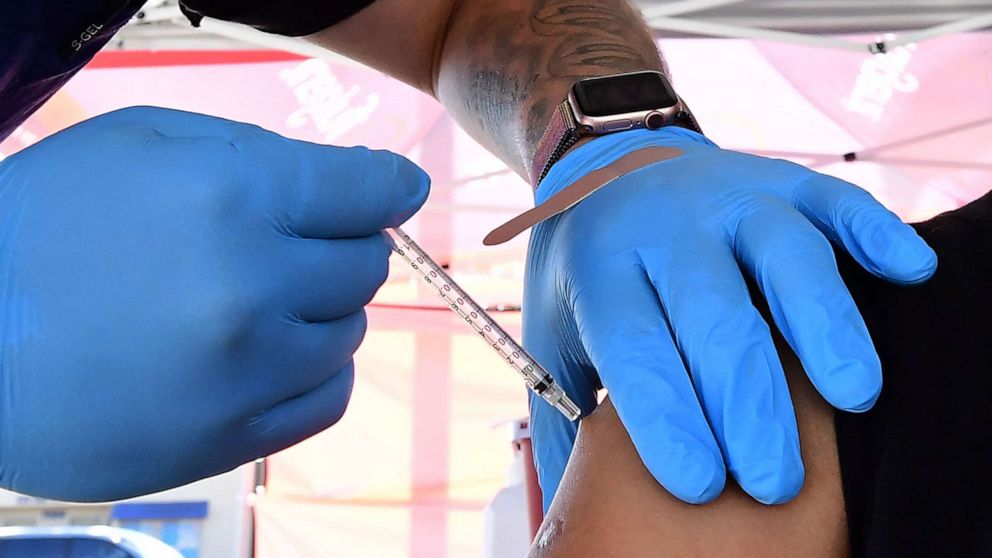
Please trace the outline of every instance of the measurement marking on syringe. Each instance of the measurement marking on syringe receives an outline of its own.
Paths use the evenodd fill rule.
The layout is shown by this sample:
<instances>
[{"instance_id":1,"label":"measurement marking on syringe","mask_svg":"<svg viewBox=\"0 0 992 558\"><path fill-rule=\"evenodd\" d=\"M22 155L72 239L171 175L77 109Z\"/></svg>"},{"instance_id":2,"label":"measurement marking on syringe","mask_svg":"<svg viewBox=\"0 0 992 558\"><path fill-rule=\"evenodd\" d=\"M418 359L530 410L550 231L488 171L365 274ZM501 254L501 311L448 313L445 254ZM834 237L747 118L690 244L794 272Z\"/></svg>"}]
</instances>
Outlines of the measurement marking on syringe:
<instances>
[{"instance_id":1,"label":"measurement marking on syringe","mask_svg":"<svg viewBox=\"0 0 992 558\"><path fill-rule=\"evenodd\" d=\"M406 260L422 279L434 289L449 305L453 311L464 319L469 326L481 336L505 359L507 363L521 374L529 388L546 400L572 421L579 417L579 409L555 383L553 378L529 355L473 300L427 255L402 231L394 228L386 231L394 242L394 251Z\"/></svg>"}]
</instances>

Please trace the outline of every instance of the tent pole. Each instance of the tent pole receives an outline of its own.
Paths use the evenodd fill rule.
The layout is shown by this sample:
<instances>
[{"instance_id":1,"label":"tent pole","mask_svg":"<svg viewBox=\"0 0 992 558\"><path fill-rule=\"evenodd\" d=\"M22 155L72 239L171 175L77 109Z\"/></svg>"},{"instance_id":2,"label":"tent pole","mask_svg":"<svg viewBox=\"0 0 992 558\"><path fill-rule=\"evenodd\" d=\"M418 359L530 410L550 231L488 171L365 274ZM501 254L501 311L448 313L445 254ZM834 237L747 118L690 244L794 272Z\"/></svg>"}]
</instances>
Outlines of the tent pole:
<instances>
[{"instance_id":1,"label":"tent pole","mask_svg":"<svg viewBox=\"0 0 992 558\"><path fill-rule=\"evenodd\" d=\"M647 19L659 17L675 16L723 6L731 4L739 3L743 0L679 0L656 6L649 6L641 10L642 15Z\"/></svg>"},{"instance_id":2,"label":"tent pole","mask_svg":"<svg viewBox=\"0 0 992 558\"><path fill-rule=\"evenodd\" d=\"M656 30L669 30L709 36L733 38L766 40L798 44L816 47L865 52L869 49L862 43L849 40L830 37L823 37L799 33L724 24L669 17L653 17L648 19L648 23Z\"/></svg>"},{"instance_id":3,"label":"tent pole","mask_svg":"<svg viewBox=\"0 0 992 558\"><path fill-rule=\"evenodd\" d=\"M928 131L924 133L914 136L891 141L887 143L860 150L858 153L859 158L872 158L882 152L917 143L927 141L931 141L940 137L949 135L984 126L992 125L992 115L987 116L971 121Z\"/></svg>"},{"instance_id":4,"label":"tent pole","mask_svg":"<svg viewBox=\"0 0 992 558\"><path fill-rule=\"evenodd\" d=\"M953 33L972 31L983 29L988 27L992 27L992 13L989 13L942 24L918 31L905 33L894 40L885 42L886 46L890 48L923 41L934 38Z\"/></svg>"}]
</instances>

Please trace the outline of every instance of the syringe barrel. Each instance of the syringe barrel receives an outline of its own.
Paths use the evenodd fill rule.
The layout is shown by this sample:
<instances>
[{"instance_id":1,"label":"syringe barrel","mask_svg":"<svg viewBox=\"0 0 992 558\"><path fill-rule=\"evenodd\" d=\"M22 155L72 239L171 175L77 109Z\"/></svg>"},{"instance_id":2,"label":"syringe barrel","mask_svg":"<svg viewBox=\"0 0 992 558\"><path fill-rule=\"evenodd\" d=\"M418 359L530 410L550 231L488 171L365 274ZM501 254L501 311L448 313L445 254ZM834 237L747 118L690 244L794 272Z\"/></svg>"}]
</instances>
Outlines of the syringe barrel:
<instances>
[{"instance_id":1,"label":"syringe barrel","mask_svg":"<svg viewBox=\"0 0 992 558\"><path fill-rule=\"evenodd\" d=\"M386 230L393 243L393 250L408 262L417 274L437 291L440 297L447 302L451 309L463 319L499 353L524 379L528 387L540 396L544 397L571 420L578 418L578 409L548 373L504 330L499 326L477 302L466 292L404 232L397 228ZM546 393L550 389L554 389L554 393Z\"/></svg>"}]
</instances>

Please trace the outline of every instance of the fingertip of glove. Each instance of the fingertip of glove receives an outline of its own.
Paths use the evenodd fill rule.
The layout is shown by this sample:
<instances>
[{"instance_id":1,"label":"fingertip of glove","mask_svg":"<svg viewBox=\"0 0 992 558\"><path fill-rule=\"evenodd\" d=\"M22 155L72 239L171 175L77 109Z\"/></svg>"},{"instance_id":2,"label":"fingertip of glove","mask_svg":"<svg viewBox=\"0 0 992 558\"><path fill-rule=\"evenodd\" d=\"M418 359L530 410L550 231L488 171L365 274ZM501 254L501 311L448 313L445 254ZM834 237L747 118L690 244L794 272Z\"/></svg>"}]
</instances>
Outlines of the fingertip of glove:
<instances>
[{"instance_id":1,"label":"fingertip of glove","mask_svg":"<svg viewBox=\"0 0 992 558\"><path fill-rule=\"evenodd\" d=\"M876 253L880 255L875 262L881 275L896 283L905 284L916 284L927 280L935 273L937 266L937 256L934 250L910 227L903 223L899 222L883 228L885 232L877 237Z\"/></svg>"},{"instance_id":2,"label":"fingertip of glove","mask_svg":"<svg viewBox=\"0 0 992 558\"><path fill-rule=\"evenodd\" d=\"M842 409L848 412L855 413L861 413L866 412L873 408L875 404L880 396L880 392L877 392L871 397L867 400L857 405L845 407Z\"/></svg>"},{"instance_id":3,"label":"fingertip of glove","mask_svg":"<svg viewBox=\"0 0 992 558\"><path fill-rule=\"evenodd\" d=\"M739 471L734 472L741 486L749 495L757 501L767 505L777 505L787 503L796 497L802 489L805 479L805 471L798 445L790 444L788 448L783 448L784 454L781 459L767 460L751 463Z\"/></svg>"},{"instance_id":4,"label":"fingertip of glove","mask_svg":"<svg viewBox=\"0 0 992 558\"><path fill-rule=\"evenodd\" d=\"M929 279L935 274L938 264L938 259L935 251L921 239L912 245L906 247L906 252L908 252L904 257L907 264L907 271L897 278L898 281L907 284L915 284L923 282Z\"/></svg>"},{"instance_id":5,"label":"fingertip of glove","mask_svg":"<svg viewBox=\"0 0 992 558\"><path fill-rule=\"evenodd\" d=\"M757 501L766 505L780 505L792 501L800 492L804 484L805 474L803 469L797 474L781 474L769 475L756 484L753 488L748 490L748 494Z\"/></svg>"},{"instance_id":6,"label":"fingertip of glove","mask_svg":"<svg viewBox=\"0 0 992 558\"><path fill-rule=\"evenodd\" d=\"M832 373L829 378L829 385L821 387L821 391L829 402L835 407L844 411L857 413L864 412L872 408L880 396L882 387L880 366L868 366L864 362L848 363Z\"/></svg>"},{"instance_id":7,"label":"fingertip of glove","mask_svg":"<svg viewBox=\"0 0 992 558\"><path fill-rule=\"evenodd\" d=\"M409 219L424 205L430 192L431 180L428 174L424 170L404 156L388 152L380 152L389 154L392 159L393 176L401 190L400 195L403 201L399 203L394 226L398 226Z\"/></svg>"},{"instance_id":8,"label":"fingertip of glove","mask_svg":"<svg viewBox=\"0 0 992 558\"><path fill-rule=\"evenodd\" d=\"M677 485L673 486L670 490L676 497L690 504L705 504L713 501L722 493L726 482L726 470L722 461L717 459L707 451L697 451L685 456L677 468L679 476Z\"/></svg>"}]
</instances>

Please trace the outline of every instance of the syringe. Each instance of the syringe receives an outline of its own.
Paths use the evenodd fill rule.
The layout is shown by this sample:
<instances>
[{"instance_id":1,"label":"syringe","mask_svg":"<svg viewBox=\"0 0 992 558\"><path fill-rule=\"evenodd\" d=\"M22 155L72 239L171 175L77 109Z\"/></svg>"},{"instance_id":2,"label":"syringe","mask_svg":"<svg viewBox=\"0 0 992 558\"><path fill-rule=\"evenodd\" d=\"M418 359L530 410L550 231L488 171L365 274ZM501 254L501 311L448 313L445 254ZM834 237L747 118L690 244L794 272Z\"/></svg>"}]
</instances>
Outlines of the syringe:
<instances>
[{"instance_id":1,"label":"syringe","mask_svg":"<svg viewBox=\"0 0 992 558\"><path fill-rule=\"evenodd\" d=\"M546 370L542 367L504 330L417 244L399 228L385 229L393 243L393 250L407 262L422 279L436 290L441 298L500 354L508 364L520 373L531 390L544 399L571 421L577 420L580 414L578 406L569 398Z\"/></svg>"}]
</instances>

